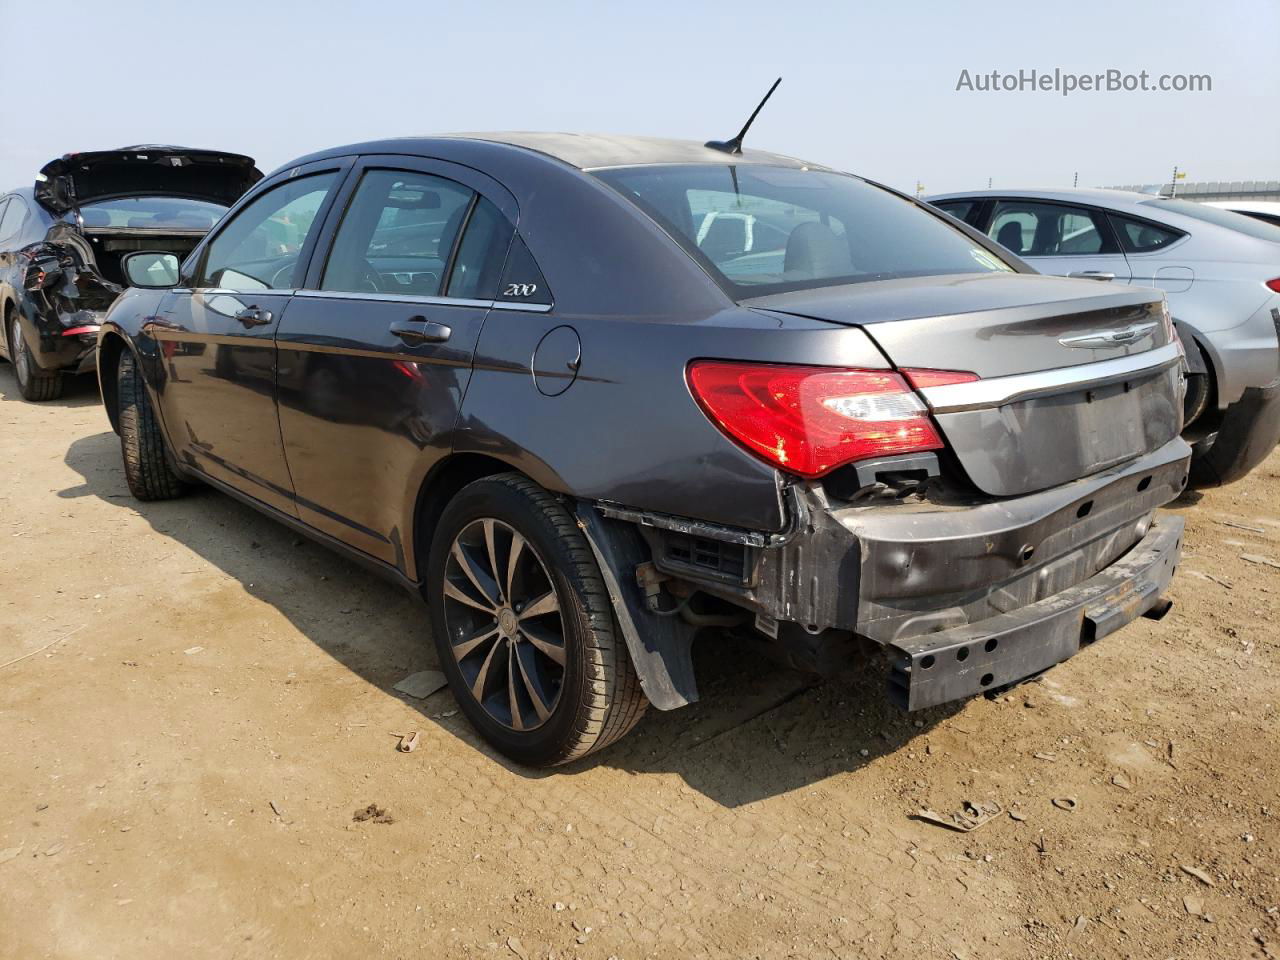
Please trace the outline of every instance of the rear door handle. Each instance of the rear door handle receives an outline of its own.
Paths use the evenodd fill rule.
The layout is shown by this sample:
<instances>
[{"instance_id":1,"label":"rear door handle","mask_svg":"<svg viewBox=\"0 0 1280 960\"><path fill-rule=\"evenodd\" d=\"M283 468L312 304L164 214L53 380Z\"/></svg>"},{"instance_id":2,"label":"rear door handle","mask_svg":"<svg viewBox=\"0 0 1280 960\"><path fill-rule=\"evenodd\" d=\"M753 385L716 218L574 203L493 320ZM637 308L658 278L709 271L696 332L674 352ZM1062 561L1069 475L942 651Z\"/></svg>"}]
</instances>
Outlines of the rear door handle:
<instances>
[{"instance_id":1,"label":"rear door handle","mask_svg":"<svg viewBox=\"0 0 1280 960\"><path fill-rule=\"evenodd\" d=\"M397 321L392 323L389 328L390 332L398 337L407 345L418 345L430 343L439 343L447 341L451 335L451 328L447 325L429 320L419 315L410 318L406 321Z\"/></svg>"},{"instance_id":2,"label":"rear door handle","mask_svg":"<svg viewBox=\"0 0 1280 960\"><path fill-rule=\"evenodd\" d=\"M1115 279L1115 273L1095 270L1086 270L1084 271L1072 272L1067 275L1070 278L1076 278L1106 281L1111 281Z\"/></svg>"},{"instance_id":3,"label":"rear door handle","mask_svg":"<svg viewBox=\"0 0 1280 960\"><path fill-rule=\"evenodd\" d=\"M261 309L256 306L249 306L234 314L234 319L240 322L247 328L257 326L269 325L272 321L272 313L268 310Z\"/></svg>"}]
</instances>

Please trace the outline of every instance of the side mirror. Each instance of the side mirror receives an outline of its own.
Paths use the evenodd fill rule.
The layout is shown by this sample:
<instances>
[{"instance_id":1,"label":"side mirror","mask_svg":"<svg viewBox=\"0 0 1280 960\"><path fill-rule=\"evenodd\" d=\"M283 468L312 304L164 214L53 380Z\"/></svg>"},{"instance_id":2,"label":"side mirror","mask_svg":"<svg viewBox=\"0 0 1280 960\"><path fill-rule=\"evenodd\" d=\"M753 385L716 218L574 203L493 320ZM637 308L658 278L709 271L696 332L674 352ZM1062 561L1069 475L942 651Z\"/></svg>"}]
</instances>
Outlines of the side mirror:
<instances>
[{"instance_id":1,"label":"side mirror","mask_svg":"<svg viewBox=\"0 0 1280 960\"><path fill-rule=\"evenodd\" d=\"M180 262L174 254L156 251L138 251L125 255L121 260L121 268L128 285L134 287L160 289L176 286L179 281L179 272Z\"/></svg>"}]
</instances>

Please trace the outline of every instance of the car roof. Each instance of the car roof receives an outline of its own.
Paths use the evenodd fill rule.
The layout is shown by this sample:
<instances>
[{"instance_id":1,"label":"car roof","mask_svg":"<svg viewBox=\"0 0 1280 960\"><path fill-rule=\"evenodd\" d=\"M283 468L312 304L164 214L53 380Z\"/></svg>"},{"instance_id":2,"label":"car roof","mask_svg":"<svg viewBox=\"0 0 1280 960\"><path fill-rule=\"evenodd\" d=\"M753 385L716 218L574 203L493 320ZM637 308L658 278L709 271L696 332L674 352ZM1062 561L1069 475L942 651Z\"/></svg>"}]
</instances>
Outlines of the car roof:
<instances>
[{"instance_id":1,"label":"car roof","mask_svg":"<svg viewBox=\"0 0 1280 960\"><path fill-rule=\"evenodd\" d=\"M1206 202L1206 205L1233 211L1247 211L1272 214L1280 214L1280 201L1252 200L1224 200Z\"/></svg>"},{"instance_id":2,"label":"car roof","mask_svg":"<svg viewBox=\"0 0 1280 960\"><path fill-rule=\"evenodd\" d=\"M757 164L826 170L830 168L784 155L748 148L740 154L728 154L696 141L627 135L558 132L475 132L443 134L438 136L387 139L337 147L299 159L304 162L336 156L371 153L432 155L445 142L468 140L500 144L542 154L583 170L625 166L661 164Z\"/></svg>"},{"instance_id":3,"label":"car roof","mask_svg":"<svg viewBox=\"0 0 1280 960\"><path fill-rule=\"evenodd\" d=\"M1131 191L1094 188L1055 188L1033 189L1022 188L1018 189L987 189L968 191L958 191L929 195L924 200L931 202L936 200L966 198L1007 197L1083 202L1104 205L1126 205L1148 200L1157 199L1154 195Z\"/></svg>"}]
</instances>

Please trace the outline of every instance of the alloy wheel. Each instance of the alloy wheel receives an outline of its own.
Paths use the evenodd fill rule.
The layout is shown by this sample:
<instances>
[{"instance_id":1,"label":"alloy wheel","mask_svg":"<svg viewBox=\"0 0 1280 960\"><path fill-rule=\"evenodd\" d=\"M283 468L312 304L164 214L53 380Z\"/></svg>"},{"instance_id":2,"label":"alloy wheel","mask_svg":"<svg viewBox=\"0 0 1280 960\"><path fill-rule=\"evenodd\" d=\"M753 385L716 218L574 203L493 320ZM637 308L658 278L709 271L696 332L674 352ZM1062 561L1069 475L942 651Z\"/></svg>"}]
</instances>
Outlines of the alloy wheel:
<instances>
[{"instance_id":1,"label":"alloy wheel","mask_svg":"<svg viewBox=\"0 0 1280 960\"><path fill-rule=\"evenodd\" d=\"M559 700L565 676L566 652L564 625L556 591L545 563L531 544L509 524L493 518L480 518L466 525L453 540L444 571L444 618L450 646L470 695L497 722L514 731L534 730L549 719Z\"/></svg>"},{"instance_id":2,"label":"alloy wheel","mask_svg":"<svg viewBox=\"0 0 1280 960\"><path fill-rule=\"evenodd\" d=\"M22 332L19 319L15 314L11 322L10 353L12 362L14 366L17 379L20 384L25 384L29 377L29 357L22 338Z\"/></svg>"}]
</instances>

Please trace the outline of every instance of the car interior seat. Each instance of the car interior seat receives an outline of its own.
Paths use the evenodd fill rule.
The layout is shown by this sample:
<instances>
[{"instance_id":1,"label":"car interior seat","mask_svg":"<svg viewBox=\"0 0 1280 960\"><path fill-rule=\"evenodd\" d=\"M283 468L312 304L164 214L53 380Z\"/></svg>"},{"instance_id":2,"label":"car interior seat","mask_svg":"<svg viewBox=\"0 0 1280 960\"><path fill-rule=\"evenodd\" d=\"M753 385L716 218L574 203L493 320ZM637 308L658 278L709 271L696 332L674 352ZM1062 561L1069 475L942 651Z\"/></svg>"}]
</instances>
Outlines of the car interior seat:
<instances>
[{"instance_id":1,"label":"car interior seat","mask_svg":"<svg viewBox=\"0 0 1280 960\"><path fill-rule=\"evenodd\" d=\"M718 217L711 222L699 248L712 262L718 262L744 253L745 224L741 219Z\"/></svg>"},{"instance_id":2,"label":"car interior seat","mask_svg":"<svg viewBox=\"0 0 1280 960\"><path fill-rule=\"evenodd\" d=\"M1023 237L1021 225L1015 221L1009 221L999 229L996 239L1000 245L1019 255L1023 254Z\"/></svg>"},{"instance_id":3,"label":"car interior seat","mask_svg":"<svg viewBox=\"0 0 1280 960\"><path fill-rule=\"evenodd\" d=\"M799 224L793 229L787 241L784 257L784 275L790 278L826 278L852 274L853 268L847 243L843 241L826 225L816 220Z\"/></svg>"},{"instance_id":4,"label":"car interior seat","mask_svg":"<svg viewBox=\"0 0 1280 960\"><path fill-rule=\"evenodd\" d=\"M84 227L106 227L111 225L111 217L109 212L105 210L90 209L81 211L81 219Z\"/></svg>"}]
</instances>

